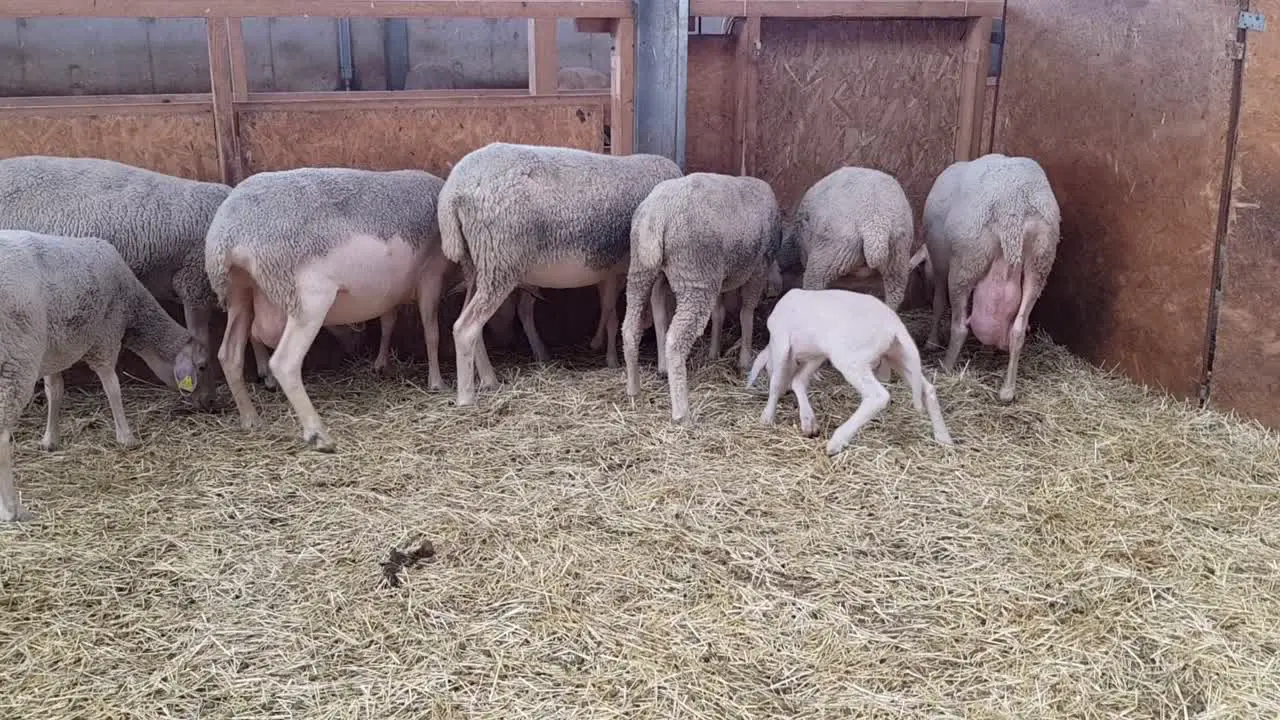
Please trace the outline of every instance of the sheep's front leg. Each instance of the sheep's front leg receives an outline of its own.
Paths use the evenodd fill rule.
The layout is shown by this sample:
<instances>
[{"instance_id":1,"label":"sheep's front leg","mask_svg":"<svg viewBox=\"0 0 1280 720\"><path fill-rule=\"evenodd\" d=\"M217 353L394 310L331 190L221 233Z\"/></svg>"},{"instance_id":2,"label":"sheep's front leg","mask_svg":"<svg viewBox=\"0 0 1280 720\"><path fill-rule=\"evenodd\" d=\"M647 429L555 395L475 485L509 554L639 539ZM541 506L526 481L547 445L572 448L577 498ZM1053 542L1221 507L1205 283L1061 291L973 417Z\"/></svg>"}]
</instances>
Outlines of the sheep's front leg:
<instances>
[{"instance_id":1,"label":"sheep's front leg","mask_svg":"<svg viewBox=\"0 0 1280 720\"><path fill-rule=\"evenodd\" d=\"M391 353L390 349L392 337L397 318L398 307L394 307L380 317L380 339L379 350L373 365L375 372L381 373L386 371L389 365Z\"/></svg>"},{"instance_id":2,"label":"sheep's front leg","mask_svg":"<svg viewBox=\"0 0 1280 720\"><path fill-rule=\"evenodd\" d=\"M119 444L124 447L133 447L138 444L129 427L123 405L121 390L115 370L115 358L110 362L103 360L97 360L89 364L91 369L97 374L107 396L113 420L116 439Z\"/></svg>"},{"instance_id":3,"label":"sheep's front leg","mask_svg":"<svg viewBox=\"0 0 1280 720\"><path fill-rule=\"evenodd\" d=\"M536 360L540 363L547 363L550 359L550 354L537 332L535 321L535 305L536 299L531 293L521 290L518 304L518 316Z\"/></svg>"},{"instance_id":4,"label":"sheep's front leg","mask_svg":"<svg viewBox=\"0 0 1280 720\"><path fill-rule=\"evenodd\" d=\"M272 375L269 367L270 351L264 344L256 340L250 340L255 360L256 371L259 378L267 389L272 390L278 389L278 385Z\"/></svg>"},{"instance_id":5,"label":"sheep's front leg","mask_svg":"<svg viewBox=\"0 0 1280 720\"><path fill-rule=\"evenodd\" d=\"M714 362L720 358L721 352L721 338L726 311L724 305L723 298L723 294L718 294L716 297L710 320L711 328L711 336L709 346L708 357L709 361Z\"/></svg>"},{"instance_id":6,"label":"sheep's front leg","mask_svg":"<svg viewBox=\"0 0 1280 720\"><path fill-rule=\"evenodd\" d=\"M738 363L741 373L749 371L752 361L752 347L754 335L754 328L755 312L763 296L767 280L767 274L763 274L749 281L739 291L741 304L740 311L740 319L741 336Z\"/></svg>"},{"instance_id":7,"label":"sheep's front leg","mask_svg":"<svg viewBox=\"0 0 1280 720\"><path fill-rule=\"evenodd\" d=\"M1010 330L1009 343L1009 359L1004 383L998 396L1001 401L1007 403L1012 402L1016 396L1016 377L1020 355L1025 343L1029 315L1045 284L1045 278L1028 266L1024 267L1023 292L1019 309Z\"/></svg>"},{"instance_id":8,"label":"sheep's front leg","mask_svg":"<svg viewBox=\"0 0 1280 720\"><path fill-rule=\"evenodd\" d=\"M667 370L672 409L672 422L688 426L693 422L689 412L687 365L688 356L696 339L702 335L706 328L718 299L718 287L685 286L677 288L673 286L676 297L676 307L666 339Z\"/></svg>"},{"instance_id":9,"label":"sheep's front leg","mask_svg":"<svg viewBox=\"0 0 1280 720\"><path fill-rule=\"evenodd\" d=\"M309 284L300 279L299 311L297 316L289 316L277 348L270 360L270 368L302 424L302 439L308 446L322 452L333 452L335 447L303 386L301 371L307 353L323 325L323 321L337 294L337 288L331 285Z\"/></svg>"},{"instance_id":10,"label":"sheep's front leg","mask_svg":"<svg viewBox=\"0 0 1280 720\"><path fill-rule=\"evenodd\" d=\"M427 264L419 280L417 292L417 301L420 318L423 327L424 341L428 358L428 387L430 391L439 391L445 387L440 367L438 310L444 286L444 281L449 268L449 261L442 255L434 255Z\"/></svg>"},{"instance_id":11,"label":"sheep's front leg","mask_svg":"<svg viewBox=\"0 0 1280 720\"><path fill-rule=\"evenodd\" d=\"M198 307L185 302L183 306L186 325L196 340L206 351L211 350L216 339L213 334L212 325L212 309L205 307ZM216 397L216 367L209 361L198 374L196 389L191 399L195 407L204 410L212 410Z\"/></svg>"},{"instance_id":12,"label":"sheep's front leg","mask_svg":"<svg viewBox=\"0 0 1280 720\"><path fill-rule=\"evenodd\" d=\"M0 431L0 522L26 522L34 519L35 515L22 506L13 475L12 444L12 438L9 430Z\"/></svg>"},{"instance_id":13,"label":"sheep's front leg","mask_svg":"<svg viewBox=\"0 0 1280 720\"><path fill-rule=\"evenodd\" d=\"M61 407L64 395L64 384L60 372L43 377L47 408L47 419L45 432L39 446L46 451L52 451L57 449L60 443L59 419Z\"/></svg>"},{"instance_id":14,"label":"sheep's front leg","mask_svg":"<svg viewBox=\"0 0 1280 720\"><path fill-rule=\"evenodd\" d=\"M606 359L606 367L615 368L619 366L617 354L617 338L619 331L619 319L617 313L617 303L624 276L613 275L599 284L601 296L601 310L600 327L605 331ZM596 344L595 349L600 349Z\"/></svg>"},{"instance_id":15,"label":"sheep's front leg","mask_svg":"<svg viewBox=\"0 0 1280 720\"><path fill-rule=\"evenodd\" d=\"M834 455L844 450L852 439L863 426L886 408L890 401L890 396L886 388L877 381L870 365L865 358L831 357L832 363L842 374L847 381L858 390L861 400L853 415L832 434L827 447L827 455Z\"/></svg>"}]
</instances>

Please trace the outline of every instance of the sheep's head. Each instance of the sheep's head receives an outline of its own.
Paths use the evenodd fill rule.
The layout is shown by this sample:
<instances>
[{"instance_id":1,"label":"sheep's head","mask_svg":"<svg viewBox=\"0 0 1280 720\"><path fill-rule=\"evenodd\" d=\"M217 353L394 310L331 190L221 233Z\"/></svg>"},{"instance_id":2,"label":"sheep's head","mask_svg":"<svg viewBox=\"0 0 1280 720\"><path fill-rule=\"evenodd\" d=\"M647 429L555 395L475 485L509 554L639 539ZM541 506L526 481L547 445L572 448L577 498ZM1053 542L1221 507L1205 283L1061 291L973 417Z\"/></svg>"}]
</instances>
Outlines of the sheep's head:
<instances>
[{"instance_id":1,"label":"sheep's head","mask_svg":"<svg viewBox=\"0 0 1280 720\"><path fill-rule=\"evenodd\" d=\"M193 337L183 345L174 359L172 372L176 387L183 393L190 393L194 391L198 383L198 379L204 372L208 365L207 350L202 342Z\"/></svg>"}]
</instances>

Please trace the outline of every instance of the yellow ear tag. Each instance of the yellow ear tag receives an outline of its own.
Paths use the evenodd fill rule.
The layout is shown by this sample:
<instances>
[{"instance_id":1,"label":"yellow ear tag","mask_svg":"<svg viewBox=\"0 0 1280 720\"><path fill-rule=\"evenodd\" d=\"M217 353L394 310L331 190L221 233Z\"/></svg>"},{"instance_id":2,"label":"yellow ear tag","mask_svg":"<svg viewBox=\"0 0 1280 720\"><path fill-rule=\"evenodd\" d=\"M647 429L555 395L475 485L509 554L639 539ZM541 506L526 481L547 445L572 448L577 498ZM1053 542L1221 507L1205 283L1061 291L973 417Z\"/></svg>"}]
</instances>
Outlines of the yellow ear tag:
<instances>
[{"instance_id":1,"label":"yellow ear tag","mask_svg":"<svg viewBox=\"0 0 1280 720\"><path fill-rule=\"evenodd\" d=\"M189 375L184 377L177 385L179 390L190 393L194 388L194 382L192 377Z\"/></svg>"}]
</instances>

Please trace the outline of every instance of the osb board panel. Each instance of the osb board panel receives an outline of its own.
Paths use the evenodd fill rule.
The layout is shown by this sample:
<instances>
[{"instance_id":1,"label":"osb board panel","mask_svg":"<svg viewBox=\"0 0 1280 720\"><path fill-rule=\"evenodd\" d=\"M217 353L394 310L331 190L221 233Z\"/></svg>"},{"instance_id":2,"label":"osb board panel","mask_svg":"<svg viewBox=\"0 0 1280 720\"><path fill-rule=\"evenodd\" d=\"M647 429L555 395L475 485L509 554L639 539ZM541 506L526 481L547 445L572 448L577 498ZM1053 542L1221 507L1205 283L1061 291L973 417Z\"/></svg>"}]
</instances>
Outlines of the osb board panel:
<instances>
[{"instance_id":1,"label":"osb board panel","mask_svg":"<svg viewBox=\"0 0 1280 720\"><path fill-rule=\"evenodd\" d=\"M784 210L790 212L808 187L842 165L871 166L894 175L902 183L918 215L934 178L953 160L959 109L959 79L965 21L918 21L802 20L764 19L762 26L762 54L759 61L758 137L755 152L756 174L771 183Z\"/></svg>"},{"instance_id":2,"label":"osb board panel","mask_svg":"<svg viewBox=\"0 0 1280 720\"><path fill-rule=\"evenodd\" d=\"M250 173L308 166L356 167L379 170L422 168L445 178L455 162L469 152L494 141L563 146L598 151L603 151L603 108L593 105L563 105L557 106L485 107L454 107L430 109L331 110L315 111L247 111L240 114L241 141Z\"/></svg>"},{"instance_id":3,"label":"osb board panel","mask_svg":"<svg viewBox=\"0 0 1280 720\"><path fill-rule=\"evenodd\" d=\"M688 48L688 81L686 147L686 167L688 172L713 172L737 175L739 168L734 161L734 128L736 108L736 38L732 36L690 36Z\"/></svg>"},{"instance_id":4,"label":"osb board panel","mask_svg":"<svg viewBox=\"0 0 1280 720\"><path fill-rule=\"evenodd\" d=\"M190 179L220 181L213 114L182 114L110 115L59 117L19 116L0 113L0 157L40 154L79 157L100 157Z\"/></svg>"},{"instance_id":5,"label":"osb board panel","mask_svg":"<svg viewBox=\"0 0 1280 720\"><path fill-rule=\"evenodd\" d=\"M997 86L986 86L983 97L984 107L981 136L980 154L987 154L991 152L992 138L993 134L997 96Z\"/></svg>"},{"instance_id":6,"label":"osb board panel","mask_svg":"<svg viewBox=\"0 0 1280 720\"><path fill-rule=\"evenodd\" d=\"M1212 266L1224 167L1232 69L1224 44L1234 36L1237 0L1168 0L1158 3L1099 0L1009 0L1006 14L1007 42L997 110L996 149L1002 153L1033 156L1045 167L1063 210L1062 238L1055 268L1034 316L1060 342L1099 365L1116 366L1134 380L1160 387L1180 397L1193 396L1202 377Z\"/></svg>"},{"instance_id":7,"label":"osb board panel","mask_svg":"<svg viewBox=\"0 0 1280 720\"><path fill-rule=\"evenodd\" d=\"M1225 248L1223 273L1224 295L1219 309L1216 346L1210 389L1210 402L1218 408L1237 411L1280 430L1280 296L1280 44L1267 37L1251 33L1248 39L1231 216ZM1280 0L1256 0L1251 9L1273 18L1280 17Z\"/></svg>"}]
</instances>

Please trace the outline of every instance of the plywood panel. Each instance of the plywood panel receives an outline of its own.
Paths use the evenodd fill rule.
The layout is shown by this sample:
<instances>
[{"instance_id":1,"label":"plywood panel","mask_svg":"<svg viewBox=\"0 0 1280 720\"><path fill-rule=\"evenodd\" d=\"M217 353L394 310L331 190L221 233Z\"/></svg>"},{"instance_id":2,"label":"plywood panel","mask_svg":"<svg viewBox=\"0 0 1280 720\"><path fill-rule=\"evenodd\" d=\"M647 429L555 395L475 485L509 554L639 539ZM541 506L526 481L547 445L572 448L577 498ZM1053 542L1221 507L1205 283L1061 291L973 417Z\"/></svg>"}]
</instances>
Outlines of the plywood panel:
<instances>
[{"instance_id":1,"label":"plywood panel","mask_svg":"<svg viewBox=\"0 0 1280 720\"><path fill-rule=\"evenodd\" d=\"M596 151L603 151L603 105L575 105L415 109L291 111L245 111L240 118L241 141L250 173L307 166L334 166L376 169L424 168L444 178L455 162L468 152L494 141L566 146Z\"/></svg>"},{"instance_id":2,"label":"plywood panel","mask_svg":"<svg viewBox=\"0 0 1280 720\"><path fill-rule=\"evenodd\" d=\"M735 104L735 62L736 42L734 36L690 36L688 47L688 84L686 141L686 171L737 174L738 170L733 161L733 143Z\"/></svg>"},{"instance_id":3,"label":"plywood panel","mask_svg":"<svg viewBox=\"0 0 1280 720\"><path fill-rule=\"evenodd\" d=\"M755 158L758 175L772 184L785 211L792 209L806 189L823 176L844 165L870 166L895 175L903 185L918 215L933 180L953 158L959 105L958 90L965 21L875 21L837 20L817 22L765 19L762 28L762 56L759 63L759 129Z\"/></svg>"},{"instance_id":4,"label":"plywood panel","mask_svg":"<svg viewBox=\"0 0 1280 720\"><path fill-rule=\"evenodd\" d=\"M170 174L199 180L220 181L217 150L212 113L124 115L79 115L71 117L44 117L27 114L19 116L0 113L0 157L37 154L105 158Z\"/></svg>"},{"instance_id":5,"label":"plywood panel","mask_svg":"<svg viewBox=\"0 0 1280 720\"><path fill-rule=\"evenodd\" d=\"M1009 0L1005 22L1007 42L997 110L996 151L1034 157L1045 167L1063 209L1063 237L1049 285L1033 316L1059 341L1098 364L1117 367L1132 378L1185 397L1195 394L1202 376L1211 276L1224 167L1233 68L1225 47L1234 36L1237 0L1168 0L1158 3L1100 0Z\"/></svg>"},{"instance_id":6,"label":"plywood panel","mask_svg":"<svg viewBox=\"0 0 1280 720\"><path fill-rule=\"evenodd\" d=\"M1223 298L1219 309L1216 344L1210 389L1210 402L1218 408L1234 410L1280 430L1280 290L1280 44L1265 35L1251 34L1245 66L1232 207L1223 260ZM1280 17L1280 0L1254 0L1253 10L1273 18Z\"/></svg>"}]
</instances>

